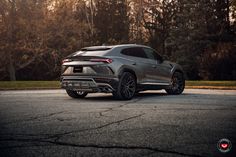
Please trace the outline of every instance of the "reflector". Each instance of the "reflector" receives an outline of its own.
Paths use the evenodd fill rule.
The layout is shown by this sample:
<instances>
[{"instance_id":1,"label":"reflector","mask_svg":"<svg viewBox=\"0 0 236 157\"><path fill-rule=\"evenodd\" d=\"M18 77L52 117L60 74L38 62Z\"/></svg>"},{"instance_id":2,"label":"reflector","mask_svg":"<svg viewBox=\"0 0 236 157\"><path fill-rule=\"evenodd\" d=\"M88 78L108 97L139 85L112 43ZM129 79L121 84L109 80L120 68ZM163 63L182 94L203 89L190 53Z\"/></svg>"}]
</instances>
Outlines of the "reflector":
<instances>
[{"instance_id":1,"label":"reflector","mask_svg":"<svg viewBox=\"0 0 236 157\"><path fill-rule=\"evenodd\" d=\"M97 58L95 59L90 59L91 62L101 62L108 63L112 63L113 60L112 59L104 58Z\"/></svg>"}]
</instances>

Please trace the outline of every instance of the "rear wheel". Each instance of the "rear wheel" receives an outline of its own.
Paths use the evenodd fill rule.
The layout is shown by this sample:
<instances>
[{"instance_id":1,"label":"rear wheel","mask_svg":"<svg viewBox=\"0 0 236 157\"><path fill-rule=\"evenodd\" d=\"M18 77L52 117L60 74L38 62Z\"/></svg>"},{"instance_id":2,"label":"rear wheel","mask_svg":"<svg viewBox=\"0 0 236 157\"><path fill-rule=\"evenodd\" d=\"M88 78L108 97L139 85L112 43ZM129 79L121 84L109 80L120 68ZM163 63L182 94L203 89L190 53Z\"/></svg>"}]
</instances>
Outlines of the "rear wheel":
<instances>
[{"instance_id":1,"label":"rear wheel","mask_svg":"<svg viewBox=\"0 0 236 157\"><path fill-rule=\"evenodd\" d=\"M175 72L172 77L171 84L171 86L169 88L165 89L168 94L176 95L180 94L184 91L185 85L185 80L183 74L179 72Z\"/></svg>"},{"instance_id":2,"label":"rear wheel","mask_svg":"<svg viewBox=\"0 0 236 157\"><path fill-rule=\"evenodd\" d=\"M81 91L80 91L66 90L67 93L70 97L75 98L83 98L89 93Z\"/></svg>"},{"instance_id":3,"label":"rear wheel","mask_svg":"<svg viewBox=\"0 0 236 157\"><path fill-rule=\"evenodd\" d=\"M113 96L117 99L125 100L129 100L132 99L135 94L136 90L136 79L134 75L128 72L124 72L122 75L118 84L118 87L116 91L114 93L113 91Z\"/></svg>"}]
</instances>

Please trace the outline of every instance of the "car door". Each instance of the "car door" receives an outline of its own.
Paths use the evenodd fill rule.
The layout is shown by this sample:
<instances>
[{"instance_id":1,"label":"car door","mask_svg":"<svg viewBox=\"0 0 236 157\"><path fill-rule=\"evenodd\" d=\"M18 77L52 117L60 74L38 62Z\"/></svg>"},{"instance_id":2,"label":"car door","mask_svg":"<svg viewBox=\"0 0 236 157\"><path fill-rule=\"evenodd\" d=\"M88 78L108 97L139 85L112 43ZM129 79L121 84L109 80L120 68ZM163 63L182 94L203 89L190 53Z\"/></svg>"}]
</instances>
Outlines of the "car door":
<instances>
[{"instance_id":1,"label":"car door","mask_svg":"<svg viewBox=\"0 0 236 157\"><path fill-rule=\"evenodd\" d=\"M172 68L169 64L165 64L165 63L160 55L154 50L153 49L144 47L143 49L146 54L148 61L149 59L150 67L148 68L152 69L151 75L148 77L151 77L152 83L157 84L164 85L168 85L170 83L171 79L171 68Z\"/></svg>"},{"instance_id":2,"label":"car door","mask_svg":"<svg viewBox=\"0 0 236 157\"><path fill-rule=\"evenodd\" d=\"M149 68L153 66L153 67L156 66L156 62L155 60L151 60L147 58L146 54L143 49L142 47L129 47L131 48L127 48L123 50L122 50L121 54L128 56L128 59L130 59L134 61L132 64L133 67L138 71L137 76L138 74L138 83L143 84L145 84L149 82L153 82L156 80L153 77L153 69Z\"/></svg>"}]
</instances>

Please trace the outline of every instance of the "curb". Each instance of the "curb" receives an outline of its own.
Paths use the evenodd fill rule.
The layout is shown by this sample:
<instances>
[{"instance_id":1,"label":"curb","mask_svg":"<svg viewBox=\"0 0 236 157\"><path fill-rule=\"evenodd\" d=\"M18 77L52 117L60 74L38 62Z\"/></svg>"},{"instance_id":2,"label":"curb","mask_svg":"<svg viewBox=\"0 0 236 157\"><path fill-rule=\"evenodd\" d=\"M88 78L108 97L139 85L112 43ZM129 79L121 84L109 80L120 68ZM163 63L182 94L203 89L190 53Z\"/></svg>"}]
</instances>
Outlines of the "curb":
<instances>
[{"instance_id":1,"label":"curb","mask_svg":"<svg viewBox=\"0 0 236 157\"><path fill-rule=\"evenodd\" d=\"M217 90L236 90L236 87L235 86L231 87L223 86L185 86L185 89L202 89ZM27 87L25 88L0 88L0 91L11 90L51 90L62 89L59 87Z\"/></svg>"},{"instance_id":2,"label":"curb","mask_svg":"<svg viewBox=\"0 0 236 157\"><path fill-rule=\"evenodd\" d=\"M228 86L230 87L224 86L185 86L186 89L211 89L215 90L213 89L218 90L236 90L236 87L234 86L232 87Z\"/></svg>"}]
</instances>

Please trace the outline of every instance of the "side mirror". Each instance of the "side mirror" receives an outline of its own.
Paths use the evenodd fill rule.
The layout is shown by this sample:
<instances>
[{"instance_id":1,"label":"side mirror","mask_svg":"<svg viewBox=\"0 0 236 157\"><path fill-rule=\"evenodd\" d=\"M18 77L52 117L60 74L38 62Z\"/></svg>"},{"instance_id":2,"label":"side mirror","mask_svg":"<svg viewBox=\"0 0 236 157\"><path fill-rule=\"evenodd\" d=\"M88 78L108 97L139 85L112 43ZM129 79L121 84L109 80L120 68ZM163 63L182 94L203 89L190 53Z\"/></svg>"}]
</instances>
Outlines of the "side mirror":
<instances>
[{"instance_id":1,"label":"side mirror","mask_svg":"<svg viewBox=\"0 0 236 157\"><path fill-rule=\"evenodd\" d=\"M168 60L168 57L165 55L161 56L160 56L159 60L158 58L159 63L162 63L166 60Z\"/></svg>"},{"instance_id":2,"label":"side mirror","mask_svg":"<svg viewBox=\"0 0 236 157\"><path fill-rule=\"evenodd\" d=\"M166 60L170 59L169 58L167 55L163 55L162 58L163 61Z\"/></svg>"},{"instance_id":3,"label":"side mirror","mask_svg":"<svg viewBox=\"0 0 236 157\"><path fill-rule=\"evenodd\" d=\"M160 56L159 63L163 63L164 59L162 56Z\"/></svg>"}]
</instances>

